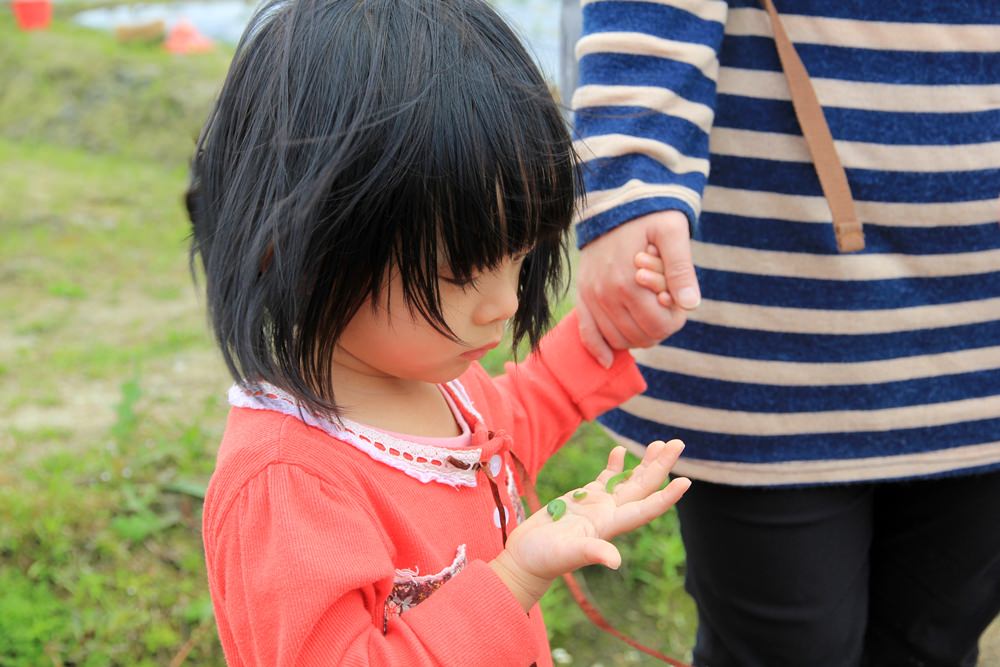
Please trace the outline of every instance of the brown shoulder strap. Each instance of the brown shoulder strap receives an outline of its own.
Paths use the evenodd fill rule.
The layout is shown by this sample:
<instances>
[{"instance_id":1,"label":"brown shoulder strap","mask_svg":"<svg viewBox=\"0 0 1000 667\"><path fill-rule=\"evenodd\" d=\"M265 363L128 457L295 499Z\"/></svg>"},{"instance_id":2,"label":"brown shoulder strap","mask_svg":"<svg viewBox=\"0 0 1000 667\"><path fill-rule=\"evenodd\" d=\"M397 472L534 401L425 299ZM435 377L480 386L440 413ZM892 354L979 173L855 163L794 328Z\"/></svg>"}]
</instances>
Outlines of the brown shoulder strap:
<instances>
[{"instance_id":1,"label":"brown shoulder strap","mask_svg":"<svg viewBox=\"0 0 1000 667\"><path fill-rule=\"evenodd\" d=\"M856 213L853 199L843 166L840 161L828 126L806 70L786 32L772 0L761 0L769 16L779 57L790 89L793 106L817 172L821 186L831 211L838 249L842 253L862 250L865 245L862 225Z\"/></svg>"}]
</instances>

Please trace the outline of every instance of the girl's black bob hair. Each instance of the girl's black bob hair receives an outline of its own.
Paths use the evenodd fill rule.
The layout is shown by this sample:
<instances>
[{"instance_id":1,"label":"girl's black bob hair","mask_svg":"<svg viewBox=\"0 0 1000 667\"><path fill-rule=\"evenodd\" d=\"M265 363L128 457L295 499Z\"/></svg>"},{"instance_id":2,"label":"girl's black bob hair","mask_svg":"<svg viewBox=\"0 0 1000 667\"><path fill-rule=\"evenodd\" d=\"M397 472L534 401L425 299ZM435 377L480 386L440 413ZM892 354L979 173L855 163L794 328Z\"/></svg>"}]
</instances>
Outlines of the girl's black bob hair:
<instances>
[{"instance_id":1,"label":"girl's black bob hair","mask_svg":"<svg viewBox=\"0 0 1000 667\"><path fill-rule=\"evenodd\" d=\"M369 298L377 298L390 270L400 273L406 306L452 338L440 305L439 277L446 269L456 280L467 280L513 254L530 249L520 276L519 307L511 325L515 343L526 337L535 346L550 318L549 296L561 288L566 242L578 186L572 143L559 110L535 64L505 22L483 0L273 0L258 11L241 39L217 102L198 141L186 203L193 226L192 260L199 254L204 268L210 318L228 367L239 383L270 382L295 395L303 407L319 414L338 414L331 375L334 348L346 325Z\"/></svg>"}]
</instances>

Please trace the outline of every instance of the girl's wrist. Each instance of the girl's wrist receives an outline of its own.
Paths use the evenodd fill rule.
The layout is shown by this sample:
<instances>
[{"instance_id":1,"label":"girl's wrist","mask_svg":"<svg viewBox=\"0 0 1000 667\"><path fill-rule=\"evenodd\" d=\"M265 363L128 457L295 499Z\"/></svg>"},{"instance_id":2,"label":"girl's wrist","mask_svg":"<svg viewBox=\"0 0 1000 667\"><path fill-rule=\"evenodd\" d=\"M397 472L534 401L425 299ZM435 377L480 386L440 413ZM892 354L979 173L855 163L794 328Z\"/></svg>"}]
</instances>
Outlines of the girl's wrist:
<instances>
[{"instance_id":1,"label":"girl's wrist","mask_svg":"<svg viewBox=\"0 0 1000 667\"><path fill-rule=\"evenodd\" d=\"M501 581L507 586L526 612L532 608L540 599L554 580L541 578L526 572L515 560L508 551L504 550L493 560L488 563Z\"/></svg>"}]
</instances>

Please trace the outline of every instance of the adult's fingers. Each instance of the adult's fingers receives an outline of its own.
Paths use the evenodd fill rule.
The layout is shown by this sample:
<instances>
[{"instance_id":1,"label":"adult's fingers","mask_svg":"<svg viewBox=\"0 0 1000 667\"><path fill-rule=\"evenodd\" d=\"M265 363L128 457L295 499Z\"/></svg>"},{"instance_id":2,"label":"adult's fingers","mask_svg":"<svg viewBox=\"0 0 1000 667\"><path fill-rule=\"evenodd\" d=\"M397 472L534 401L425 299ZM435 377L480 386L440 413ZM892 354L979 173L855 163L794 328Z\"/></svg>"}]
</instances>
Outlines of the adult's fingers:
<instances>
[{"instance_id":1,"label":"adult's fingers","mask_svg":"<svg viewBox=\"0 0 1000 667\"><path fill-rule=\"evenodd\" d=\"M613 350L608 344L598 327L586 303L581 300L577 305L577 310L581 340L583 345L598 362L605 368L609 368L613 362Z\"/></svg>"},{"instance_id":2,"label":"adult's fingers","mask_svg":"<svg viewBox=\"0 0 1000 667\"><path fill-rule=\"evenodd\" d=\"M630 347L649 347L657 344L680 330L686 322L687 316L687 311L677 306L669 292L665 290L658 293L635 284L635 288L642 293L642 301L637 307L635 301L627 304L629 314L636 323L636 327L643 333L643 337Z\"/></svg>"},{"instance_id":3,"label":"adult's fingers","mask_svg":"<svg viewBox=\"0 0 1000 667\"><path fill-rule=\"evenodd\" d=\"M596 307L592 304L591 312L598 327L610 345L617 349L647 347L660 341L654 330L651 332L648 326L642 323L651 315L669 320L669 314L659 313L662 309L657 306L655 294L635 283L634 269L630 272L627 267L622 275L610 277L608 281L594 287Z\"/></svg>"},{"instance_id":4,"label":"adult's fingers","mask_svg":"<svg viewBox=\"0 0 1000 667\"><path fill-rule=\"evenodd\" d=\"M658 301L655 293L637 284L635 278L634 256L650 245L646 218L642 217L615 228L582 248L577 273L578 301L586 305L597 328L611 348L647 347L657 343L679 327L673 314L665 311Z\"/></svg>"},{"instance_id":5,"label":"adult's fingers","mask_svg":"<svg viewBox=\"0 0 1000 667\"><path fill-rule=\"evenodd\" d=\"M663 216L661 223L649 226L650 242L658 248L659 254L664 263L669 292L674 303L687 310L695 309L700 303L701 295L691 255L690 236L686 217L678 212L672 211Z\"/></svg>"}]
</instances>

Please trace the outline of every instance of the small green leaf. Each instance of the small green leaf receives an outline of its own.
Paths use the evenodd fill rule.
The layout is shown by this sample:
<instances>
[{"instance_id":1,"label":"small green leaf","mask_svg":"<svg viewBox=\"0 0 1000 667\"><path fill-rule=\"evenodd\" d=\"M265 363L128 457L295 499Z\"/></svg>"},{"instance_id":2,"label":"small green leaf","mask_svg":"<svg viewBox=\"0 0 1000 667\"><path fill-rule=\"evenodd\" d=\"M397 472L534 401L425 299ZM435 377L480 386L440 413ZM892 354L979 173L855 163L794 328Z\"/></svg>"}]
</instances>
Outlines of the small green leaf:
<instances>
[{"instance_id":1,"label":"small green leaf","mask_svg":"<svg viewBox=\"0 0 1000 667\"><path fill-rule=\"evenodd\" d=\"M558 520L565 514L567 507L564 500L557 498L548 503L546 509L554 521Z\"/></svg>"},{"instance_id":2,"label":"small green leaf","mask_svg":"<svg viewBox=\"0 0 1000 667\"><path fill-rule=\"evenodd\" d=\"M629 479L633 473L633 469L629 469L617 474L610 478L606 484L606 491L609 493L613 493L614 489L621 483Z\"/></svg>"}]
</instances>

